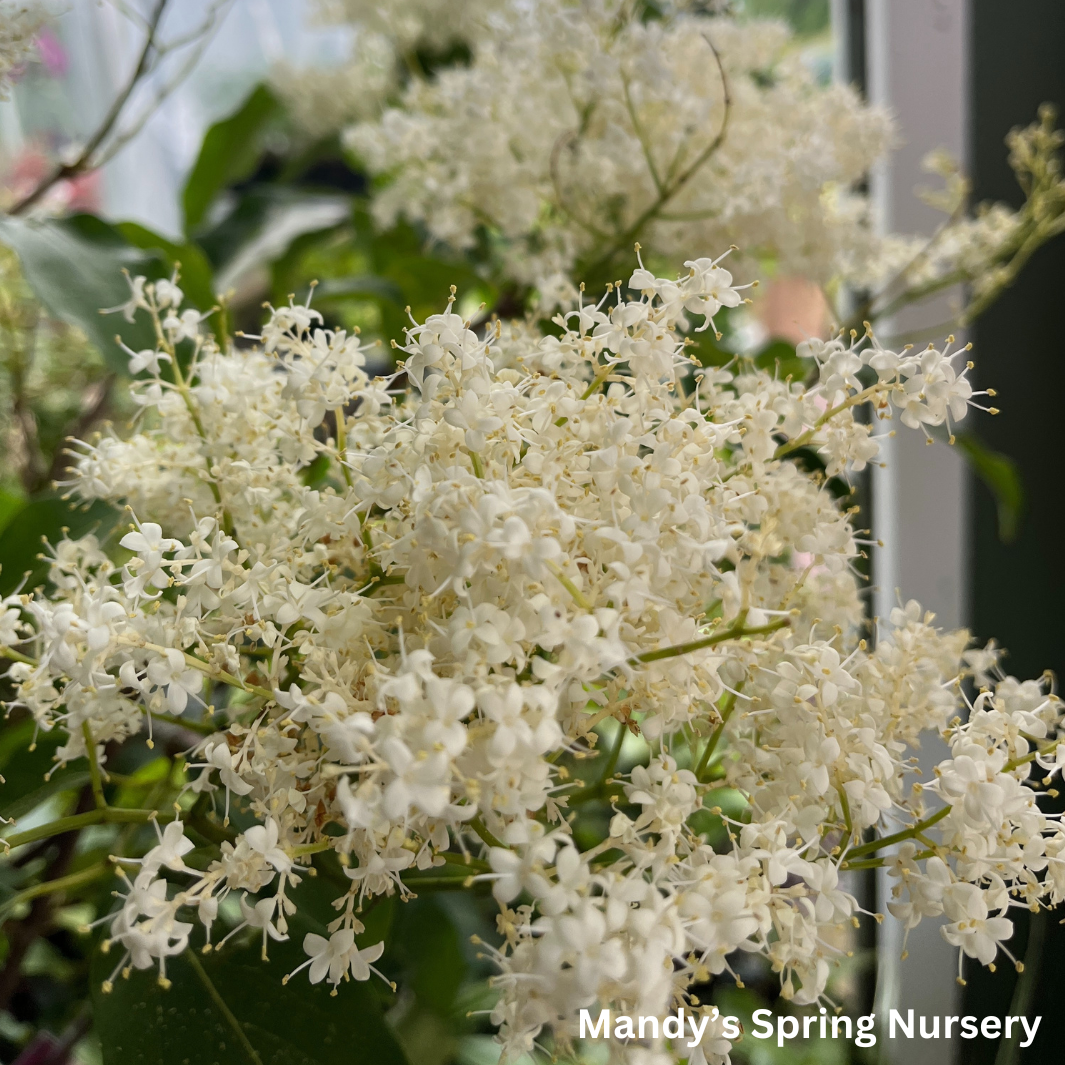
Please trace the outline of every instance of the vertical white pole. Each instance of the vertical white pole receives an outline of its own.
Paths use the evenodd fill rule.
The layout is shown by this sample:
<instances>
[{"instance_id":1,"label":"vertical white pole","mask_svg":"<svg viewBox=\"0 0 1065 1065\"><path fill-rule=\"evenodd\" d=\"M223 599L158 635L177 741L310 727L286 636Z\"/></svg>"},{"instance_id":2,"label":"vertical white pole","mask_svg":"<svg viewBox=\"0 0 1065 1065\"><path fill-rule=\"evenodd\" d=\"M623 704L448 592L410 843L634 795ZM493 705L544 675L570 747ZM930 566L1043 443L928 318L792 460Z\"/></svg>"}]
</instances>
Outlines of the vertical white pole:
<instances>
[{"instance_id":1,"label":"vertical white pole","mask_svg":"<svg viewBox=\"0 0 1065 1065\"><path fill-rule=\"evenodd\" d=\"M945 148L965 163L967 143L969 0L866 0L866 54L870 102L890 108L898 120L902 143L872 177L872 195L880 224L887 230L929 234L942 218L914 196L915 187L935 185L936 178L921 171L922 158L932 149ZM886 544L875 556L874 610L883 625L898 599L917 598L946 627L960 626L966 618L967 470L960 456L944 444L926 445L920 434L901 426L883 450L887 468L873 470L873 532ZM908 959L902 961L903 929L888 915L879 931L877 1009L882 1022L891 1007L929 1016L958 1013L957 952L942 939L937 922L926 921L908 936ZM881 336L929 329L950 318L958 302L957 292L878 324ZM917 1039L886 1044L887 1060L915 1065L948 1065L955 1057L953 1045ZM925 773L943 756L946 747L938 740L926 744L919 755ZM892 882L882 873L878 883L879 909L885 912ZM944 340L932 330L926 339Z\"/></svg>"}]
</instances>

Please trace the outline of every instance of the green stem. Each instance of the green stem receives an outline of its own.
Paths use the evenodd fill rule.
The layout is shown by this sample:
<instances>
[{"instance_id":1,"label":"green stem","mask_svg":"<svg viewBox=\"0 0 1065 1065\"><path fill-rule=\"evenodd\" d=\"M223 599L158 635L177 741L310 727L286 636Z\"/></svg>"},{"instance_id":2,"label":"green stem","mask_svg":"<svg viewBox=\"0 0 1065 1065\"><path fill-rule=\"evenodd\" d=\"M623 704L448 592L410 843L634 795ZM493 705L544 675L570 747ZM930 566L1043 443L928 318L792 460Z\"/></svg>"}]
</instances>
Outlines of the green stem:
<instances>
[{"instance_id":1,"label":"green stem","mask_svg":"<svg viewBox=\"0 0 1065 1065\"><path fill-rule=\"evenodd\" d=\"M273 692L267 689L247 683L240 678L224 670L213 667L208 663L187 652L182 652L185 661L188 666L199 671L209 678L238 688L248 693L257 695L269 701L273 701L274 697ZM165 654L172 649L146 641L125 639L124 642L132 646Z\"/></svg>"},{"instance_id":2,"label":"green stem","mask_svg":"<svg viewBox=\"0 0 1065 1065\"><path fill-rule=\"evenodd\" d=\"M349 469L345 461L346 447L346 417L342 407L335 412L338 459L347 488L353 487Z\"/></svg>"},{"instance_id":3,"label":"green stem","mask_svg":"<svg viewBox=\"0 0 1065 1065\"><path fill-rule=\"evenodd\" d=\"M99 863L57 879L36 884L17 893L4 903L3 911L8 912L16 906L40 896L66 890L91 882L104 876L110 872L110 866L105 863Z\"/></svg>"},{"instance_id":4,"label":"green stem","mask_svg":"<svg viewBox=\"0 0 1065 1065\"><path fill-rule=\"evenodd\" d=\"M793 440L779 446L774 453L774 461L779 459L809 443L816 435L817 431L838 414L847 409L861 404L886 388L884 384L877 382L823 413L813 427L801 434Z\"/></svg>"},{"instance_id":5,"label":"green stem","mask_svg":"<svg viewBox=\"0 0 1065 1065\"><path fill-rule=\"evenodd\" d=\"M12 661L36 667L38 664L37 660L27 656L7 646L0 646L0 656L8 659Z\"/></svg>"},{"instance_id":6,"label":"green stem","mask_svg":"<svg viewBox=\"0 0 1065 1065\"><path fill-rule=\"evenodd\" d=\"M175 819L175 814L165 814L149 809L124 809L109 807L102 807L80 814L71 815L4 838L0 841L7 850L26 844L101 823L146 823L154 818L164 824Z\"/></svg>"},{"instance_id":7,"label":"green stem","mask_svg":"<svg viewBox=\"0 0 1065 1065\"><path fill-rule=\"evenodd\" d=\"M1060 737L1043 747L1031 752L1024 756L1008 761L1003 767L1002 772L1009 772L1033 761L1038 758L1054 752L1059 745L1065 741L1065 737Z\"/></svg>"},{"instance_id":8,"label":"green stem","mask_svg":"<svg viewBox=\"0 0 1065 1065\"><path fill-rule=\"evenodd\" d=\"M593 608L591 603L568 577L566 577L560 567L548 560L547 565L559 582L571 596L578 606L587 611L591 612Z\"/></svg>"},{"instance_id":9,"label":"green stem","mask_svg":"<svg viewBox=\"0 0 1065 1065\"><path fill-rule=\"evenodd\" d=\"M710 39L704 35L716 62L722 83L724 111L721 126L716 136L674 180L660 192L655 201L647 207L626 231L590 266L579 268L580 276L594 275L608 267L615 256L622 250L632 245L646 225L656 219L662 211L680 192L721 146L725 139L729 124L732 102L729 83L720 55Z\"/></svg>"},{"instance_id":10,"label":"green stem","mask_svg":"<svg viewBox=\"0 0 1065 1065\"><path fill-rule=\"evenodd\" d=\"M607 366L604 370L597 374L580 397L582 401L589 399L606 380L614 370L614 366ZM555 425L564 424L567 419L562 417Z\"/></svg>"},{"instance_id":11,"label":"green stem","mask_svg":"<svg viewBox=\"0 0 1065 1065\"><path fill-rule=\"evenodd\" d=\"M630 664L647 663L680 656L727 641L757 635L768 634L779 630L790 624L790 618L782 618L765 625L747 628L742 625L734 625L725 631L691 642L646 652L633 656L627 660Z\"/></svg>"},{"instance_id":12,"label":"green stem","mask_svg":"<svg viewBox=\"0 0 1065 1065\"><path fill-rule=\"evenodd\" d=\"M156 721L160 721L196 732L202 735L212 735L221 730L217 728L208 721L192 721L176 715L157 712L150 712L150 716Z\"/></svg>"},{"instance_id":13,"label":"green stem","mask_svg":"<svg viewBox=\"0 0 1065 1065\"><path fill-rule=\"evenodd\" d=\"M1032 914L1029 923L1028 941L1022 971L1016 985L1009 1010L1011 1016L1027 1016L1033 1004L1033 999L1040 982L1040 973L1046 936L1047 914L1044 909ZM1001 1041L994 1065L1014 1065L1019 1059L1019 1032Z\"/></svg>"},{"instance_id":14,"label":"green stem","mask_svg":"<svg viewBox=\"0 0 1065 1065\"><path fill-rule=\"evenodd\" d=\"M86 748L86 756L89 762L90 781L96 807L102 809L107 807L102 784L101 774L96 752L96 744L87 720L82 722L82 732Z\"/></svg>"},{"instance_id":15,"label":"green stem","mask_svg":"<svg viewBox=\"0 0 1065 1065\"><path fill-rule=\"evenodd\" d=\"M510 849L489 831L480 815L475 815L468 823L481 839L490 847L505 849Z\"/></svg>"},{"instance_id":16,"label":"green stem","mask_svg":"<svg viewBox=\"0 0 1065 1065\"><path fill-rule=\"evenodd\" d=\"M617 732L606 763L600 775L598 785L600 789L605 785L612 775L617 766L624 740L628 729L624 722L618 721Z\"/></svg>"},{"instance_id":17,"label":"green stem","mask_svg":"<svg viewBox=\"0 0 1065 1065\"><path fill-rule=\"evenodd\" d=\"M416 892L423 890L456 890L465 889L471 873L460 877L430 877L405 879L403 884Z\"/></svg>"},{"instance_id":18,"label":"green stem","mask_svg":"<svg viewBox=\"0 0 1065 1065\"><path fill-rule=\"evenodd\" d=\"M329 839L323 839L316 842L297 846L288 851L290 858L300 858L310 856L316 853L321 853L331 848L331 842Z\"/></svg>"},{"instance_id":19,"label":"green stem","mask_svg":"<svg viewBox=\"0 0 1065 1065\"><path fill-rule=\"evenodd\" d=\"M914 838L920 833L936 824L948 815L952 808L950 805L944 807L931 816L909 828L855 847L848 852L848 859L859 858L885 847Z\"/></svg>"},{"instance_id":20,"label":"green stem","mask_svg":"<svg viewBox=\"0 0 1065 1065\"><path fill-rule=\"evenodd\" d=\"M708 741L705 749L695 770L696 779L701 783L710 760L724 732L725 727L735 707L737 699L733 692L726 692L717 705L721 719Z\"/></svg>"},{"instance_id":21,"label":"green stem","mask_svg":"<svg viewBox=\"0 0 1065 1065\"><path fill-rule=\"evenodd\" d=\"M840 800L841 808L843 813L848 842L852 841L854 832L853 827L853 820L846 791L842 784L836 787Z\"/></svg>"}]
</instances>

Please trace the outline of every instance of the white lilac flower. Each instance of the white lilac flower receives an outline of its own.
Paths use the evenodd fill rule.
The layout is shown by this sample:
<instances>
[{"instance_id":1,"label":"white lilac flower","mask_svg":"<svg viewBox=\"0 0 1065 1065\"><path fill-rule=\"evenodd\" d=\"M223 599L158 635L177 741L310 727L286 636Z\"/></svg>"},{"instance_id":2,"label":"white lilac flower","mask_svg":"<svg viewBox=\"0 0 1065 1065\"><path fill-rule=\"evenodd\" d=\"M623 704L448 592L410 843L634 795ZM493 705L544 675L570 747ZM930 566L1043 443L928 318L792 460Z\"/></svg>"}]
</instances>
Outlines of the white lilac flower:
<instances>
[{"instance_id":1,"label":"white lilac flower","mask_svg":"<svg viewBox=\"0 0 1065 1065\"><path fill-rule=\"evenodd\" d=\"M1062 705L1045 682L1005 678L993 649L972 655L967 633L940 632L915 602L895 609L869 647L855 561L860 551L848 513L792 455L804 447L823 453L841 477L875 458L879 440L856 420L858 403L902 411L915 426L952 423L969 412L967 347L885 352L871 335L805 344L809 386L738 361L731 369L694 368L682 334L732 302L738 288L713 259L696 257L678 278L660 278L642 266L603 303L581 303L545 337L530 323L477 330L447 307L408 329L400 349L408 383L367 378L360 338L325 330L316 312L298 304L272 311L260 347L222 348L195 334L182 389L141 390L153 419L81 446L72 491L130 505L138 523L120 542L134 557L117 567L91 536L54 545L50 587L3 600L0 643L19 702L42 728L62 730L61 762L134 734L150 714L208 699L220 730L199 740L189 761L195 794L239 796L259 822L225 840L205 871L185 867L191 844L178 820L166 826L109 922L124 966L159 967L186 947L194 919L210 931L228 892L240 892L242 923L275 940L287 937L295 888L315 852L335 850L348 878L327 933L304 938L312 982L368 978L383 946L357 947L359 904L413 890L421 871L489 885L500 908L496 1020L509 1053L525 1052L548 1026L560 1040L576 1037L578 1009L624 1002L629 1013L662 1014L742 950L764 953L796 1004L819 1001L835 959L833 931L860 911L839 873L852 864L881 861L866 835L911 834L890 859L891 911L908 927L944 915L944 936L963 953L990 963L1013 931L1006 908L1065 900L1065 833L1026 779L1033 762L1047 778L1062 767ZM718 854L693 829L725 784L745 798L743 822L727 819L729 850ZM607 839L582 852L569 814L599 796L616 801ZM931 733L947 735L952 751L928 778L914 780L913 750ZM626 735L638 731L656 752L627 772L618 770ZM691 1060L724 1062L728 1043L715 1028ZM152 314L179 297L131 280ZM974 670L986 688L968 708L959 679ZM312 489L302 474L320 458L328 476ZM162 868L189 880L170 892ZM163 331L158 361L178 342Z\"/></svg>"}]
</instances>

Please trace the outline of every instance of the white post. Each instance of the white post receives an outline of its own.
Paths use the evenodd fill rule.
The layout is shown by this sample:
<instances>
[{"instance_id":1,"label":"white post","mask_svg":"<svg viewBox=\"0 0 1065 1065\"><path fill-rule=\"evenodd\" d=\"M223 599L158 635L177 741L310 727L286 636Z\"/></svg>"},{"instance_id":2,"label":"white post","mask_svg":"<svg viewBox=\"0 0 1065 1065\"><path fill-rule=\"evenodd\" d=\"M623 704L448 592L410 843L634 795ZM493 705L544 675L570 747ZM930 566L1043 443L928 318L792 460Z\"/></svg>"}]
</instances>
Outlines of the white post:
<instances>
[{"instance_id":1,"label":"white post","mask_svg":"<svg viewBox=\"0 0 1065 1065\"><path fill-rule=\"evenodd\" d=\"M891 108L898 120L902 143L872 177L872 192L880 223L889 231L929 234L942 218L914 196L915 187L934 185L937 179L921 171L921 160L930 150L944 148L966 162L968 95L968 0L866 0L866 57L870 102ZM883 622L898 600L918 599L944 627L959 627L967 618L967 471L961 456L943 444L926 445L920 433L901 427L883 450L887 468L873 470L873 518L875 535L886 544L874 557L874 612ZM902 961L903 929L888 915L879 931L876 1009L882 1020L890 1008L913 1009L917 1015L946 1015L958 1012L957 951L942 939L937 922L925 921L908 937L908 958ZM931 328L950 318L959 296L955 292L879 324L879 334L898 334ZM955 1058L953 1045L919 1039L886 1044L889 1061L918 1065L948 1065ZM944 755L945 745L939 740L926 743L919 756L925 773ZM885 911L892 881L881 873L878 885L878 909Z\"/></svg>"}]
</instances>

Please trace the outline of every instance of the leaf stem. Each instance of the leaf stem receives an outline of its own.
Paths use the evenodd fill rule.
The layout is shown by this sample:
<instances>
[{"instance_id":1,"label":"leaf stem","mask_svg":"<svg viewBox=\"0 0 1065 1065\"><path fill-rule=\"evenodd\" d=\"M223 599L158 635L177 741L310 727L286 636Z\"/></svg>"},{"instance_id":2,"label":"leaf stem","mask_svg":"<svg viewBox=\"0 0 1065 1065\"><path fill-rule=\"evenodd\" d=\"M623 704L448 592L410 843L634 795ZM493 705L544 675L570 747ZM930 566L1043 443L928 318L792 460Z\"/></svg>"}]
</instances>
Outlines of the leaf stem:
<instances>
[{"instance_id":1,"label":"leaf stem","mask_svg":"<svg viewBox=\"0 0 1065 1065\"><path fill-rule=\"evenodd\" d=\"M89 883L106 875L111 867L106 863L101 862L65 876L33 885L15 894L3 904L3 911L7 912L22 903L44 895L62 891Z\"/></svg>"}]
</instances>

